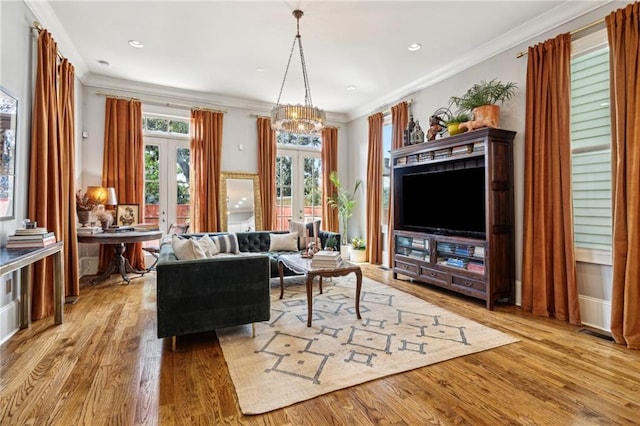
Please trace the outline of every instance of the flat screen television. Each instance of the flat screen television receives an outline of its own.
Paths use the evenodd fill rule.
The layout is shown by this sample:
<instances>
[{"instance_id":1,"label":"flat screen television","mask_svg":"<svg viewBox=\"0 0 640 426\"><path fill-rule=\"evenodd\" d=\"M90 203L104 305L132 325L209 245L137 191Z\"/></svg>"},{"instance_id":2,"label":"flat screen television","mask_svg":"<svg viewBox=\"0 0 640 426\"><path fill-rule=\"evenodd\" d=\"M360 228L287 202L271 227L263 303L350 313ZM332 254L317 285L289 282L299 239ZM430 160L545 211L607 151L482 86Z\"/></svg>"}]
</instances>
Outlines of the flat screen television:
<instances>
[{"instance_id":1,"label":"flat screen television","mask_svg":"<svg viewBox=\"0 0 640 426\"><path fill-rule=\"evenodd\" d=\"M402 213L399 218L401 229L450 235L484 239L486 234L485 207L485 167L480 167L438 171L428 171L403 175L401 188L402 194Z\"/></svg>"}]
</instances>

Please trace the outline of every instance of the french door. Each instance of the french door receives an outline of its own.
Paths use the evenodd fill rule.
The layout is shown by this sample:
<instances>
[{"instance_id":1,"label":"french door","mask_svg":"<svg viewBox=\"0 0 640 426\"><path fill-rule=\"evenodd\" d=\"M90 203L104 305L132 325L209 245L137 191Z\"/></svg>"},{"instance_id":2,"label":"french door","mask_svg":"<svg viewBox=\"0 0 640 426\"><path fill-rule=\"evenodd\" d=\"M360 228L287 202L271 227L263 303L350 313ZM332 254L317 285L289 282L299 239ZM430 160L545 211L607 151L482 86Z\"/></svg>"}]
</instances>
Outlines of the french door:
<instances>
[{"instance_id":1,"label":"french door","mask_svg":"<svg viewBox=\"0 0 640 426\"><path fill-rule=\"evenodd\" d=\"M292 219L296 221L306 222L321 219L323 202L321 156L320 150L302 149L278 148L276 160L276 211L277 229L285 230L289 228L288 220Z\"/></svg>"},{"instance_id":2,"label":"french door","mask_svg":"<svg viewBox=\"0 0 640 426\"><path fill-rule=\"evenodd\" d=\"M158 223L161 231L166 233L170 224L185 224L189 223L190 207L189 184L190 154L189 141L188 139L145 136L145 202L144 223Z\"/></svg>"}]
</instances>

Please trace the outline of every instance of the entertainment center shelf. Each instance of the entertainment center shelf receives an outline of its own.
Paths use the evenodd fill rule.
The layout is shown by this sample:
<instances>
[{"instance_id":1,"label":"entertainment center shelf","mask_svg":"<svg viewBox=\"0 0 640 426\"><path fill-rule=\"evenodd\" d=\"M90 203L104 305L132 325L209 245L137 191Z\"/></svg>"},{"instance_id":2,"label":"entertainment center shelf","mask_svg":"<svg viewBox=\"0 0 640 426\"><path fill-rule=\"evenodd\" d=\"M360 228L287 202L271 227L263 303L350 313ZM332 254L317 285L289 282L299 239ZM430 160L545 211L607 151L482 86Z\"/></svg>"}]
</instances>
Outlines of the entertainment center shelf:
<instances>
[{"instance_id":1,"label":"entertainment center shelf","mask_svg":"<svg viewBox=\"0 0 640 426\"><path fill-rule=\"evenodd\" d=\"M512 144L516 133L501 129L484 128L434 141L402 147L391 152L394 220L393 278L400 274L412 279L441 287L486 301L486 307L491 310L497 300L505 299L510 303L514 302L515 257L514 252L513 169Z\"/></svg>"}]
</instances>

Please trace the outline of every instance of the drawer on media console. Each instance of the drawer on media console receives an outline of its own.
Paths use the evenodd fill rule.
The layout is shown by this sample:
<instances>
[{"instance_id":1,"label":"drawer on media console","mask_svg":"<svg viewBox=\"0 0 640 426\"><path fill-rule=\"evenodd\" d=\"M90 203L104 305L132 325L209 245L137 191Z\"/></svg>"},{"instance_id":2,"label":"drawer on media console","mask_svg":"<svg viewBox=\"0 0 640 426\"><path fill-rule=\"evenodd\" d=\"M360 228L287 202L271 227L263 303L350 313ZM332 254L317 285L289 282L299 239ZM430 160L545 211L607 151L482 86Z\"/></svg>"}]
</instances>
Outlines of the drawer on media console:
<instances>
[{"instance_id":1,"label":"drawer on media console","mask_svg":"<svg viewBox=\"0 0 640 426\"><path fill-rule=\"evenodd\" d=\"M474 280L467 277L451 274L451 285L455 288L463 288L469 290L473 290L482 292L486 292L486 283L483 281Z\"/></svg>"},{"instance_id":2,"label":"drawer on media console","mask_svg":"<svg viewBox=\"0 0 640 426\"><path fill-rule=\"evenodd\" d=\"M426 267L422 265L420 267L420 277L421 277L433 282L436 282L442 285L448 285L447 273Z\"/></svg>"},{"instance_id":3,"label":"drawer on media console","mask_svg":"<svg viewBox=\"0 0 640 426\"><path fill-rule=\"evenodd\" d=\"M412 262L395 259L394 262L394 266L395 272L414 276L418 276L418 265Z\"/></svg>"}]
</instances>

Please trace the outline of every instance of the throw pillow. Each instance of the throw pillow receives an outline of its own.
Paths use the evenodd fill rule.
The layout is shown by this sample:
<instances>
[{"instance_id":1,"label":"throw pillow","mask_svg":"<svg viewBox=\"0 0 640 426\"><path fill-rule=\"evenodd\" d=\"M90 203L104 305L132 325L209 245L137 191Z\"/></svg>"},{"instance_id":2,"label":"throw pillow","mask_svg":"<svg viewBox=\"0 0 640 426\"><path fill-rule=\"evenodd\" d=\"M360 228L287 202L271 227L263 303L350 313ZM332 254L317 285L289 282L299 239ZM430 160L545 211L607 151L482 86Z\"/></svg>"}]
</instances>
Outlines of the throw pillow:
<instances>
[{"instance_id":1,"label":"throw pillow","mask_svg":"<svg viewBox=\"0 0 640 426\"><path fill-rule=\"evenodd\" d=\"M199 245L203 248L207 257L212 257L218 254L220 251L214 242L208 234L203 235L198 241Z\"/></svg>"},{"instance_id":2,"label":"throw pillow","mask_svg":"<svg viewBox=\"0 0 640 426\"><path fill-rule=\"evenodd\" d=\"M313 240L320 236L319 235L320 225L321 221L319 220L312 222L305 223L296 221L289 219L289 232L298 232L298 249L303 250L307 248L306 246L309 239Z\"/></svg>"},{"instance_id":3,"label":"throw pillow","mask_svg":"<svg viewBox=\"0 0 640 426\"><path fill-rule=\"evenodd\" d=\"M240 253L239 248L237 237L235 234L231 233L232 234L216 235L211 237L219 251L219 253L229 253L238 254Z\"/></svg>"},{"instance_id":4,"label":"throw pillow","mask_svg":"<svg viewBox=\"0 0 640 426\"><path fill-rule=\"evenodd\" d=\"M202 259L207 257L205 252L200 245L195 239L191 238L181 238L176 235L172 235L172 244L174 252L178 260L189 260Z\"/></svg>"},{"instance_id":5,"label":"throw pillow","mask_svg":"<svg viewBox=\"0 0 640 426\"><path fill-rule=\"evenodd\" d=\"M289 251L296 252L298 249L298 235L296 231L291 233L277 234L270 233L270 244L269 251Z\"/></svg>"}]
</instances>

